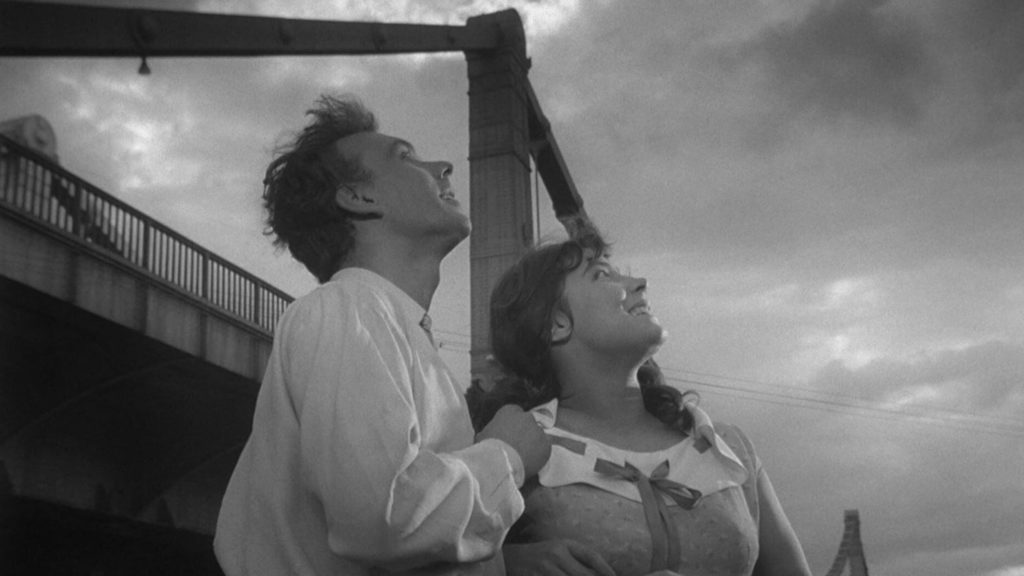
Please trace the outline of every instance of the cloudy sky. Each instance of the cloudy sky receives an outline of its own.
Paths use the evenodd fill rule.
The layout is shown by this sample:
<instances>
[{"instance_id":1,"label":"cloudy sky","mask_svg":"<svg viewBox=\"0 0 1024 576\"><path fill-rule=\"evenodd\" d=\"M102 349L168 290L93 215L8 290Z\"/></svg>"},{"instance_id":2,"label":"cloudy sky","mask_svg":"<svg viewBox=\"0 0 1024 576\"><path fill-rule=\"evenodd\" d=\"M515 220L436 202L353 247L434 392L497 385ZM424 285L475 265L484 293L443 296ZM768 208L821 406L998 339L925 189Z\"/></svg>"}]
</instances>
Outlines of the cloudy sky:
<instances>
[{"instance_id":1,"label":"cloudy sky","mask_svg":"<svg viewBox=\"0 0 1024 576\"><path fill-rule=\"evenodd\" d=\"M661 0L569 0L311 1L149 4L155 7L321 19L462 24L471 15L515 6L524 18L533 66L529 75L590 214L614 242L618 263L647 278L658 316L672 335L657 357L677 386L699 390L712 417L737 423L753 438L817 574L826 572L838 548L844 509L859 509L869 569L874 576L1024 576L1024 4L1016 0ZM378 113L384 131L410 139L425 157L452 159L459 198L468 201L467 84L464 57L457 54L428 56L195 59L153 59L151 76L137 76L138 61L125 59L0 59L0 120L38 112L54 125L62 165L296 296L312 289L313 278L261 235L260 180L273 146L304 123L303 113L321 91L355 92ZM432 310L448 361L468 381L468 245L452 254ZM559 228L545 199L540 202L541 234L554 236Z\"/></svg>"}]
</instances>

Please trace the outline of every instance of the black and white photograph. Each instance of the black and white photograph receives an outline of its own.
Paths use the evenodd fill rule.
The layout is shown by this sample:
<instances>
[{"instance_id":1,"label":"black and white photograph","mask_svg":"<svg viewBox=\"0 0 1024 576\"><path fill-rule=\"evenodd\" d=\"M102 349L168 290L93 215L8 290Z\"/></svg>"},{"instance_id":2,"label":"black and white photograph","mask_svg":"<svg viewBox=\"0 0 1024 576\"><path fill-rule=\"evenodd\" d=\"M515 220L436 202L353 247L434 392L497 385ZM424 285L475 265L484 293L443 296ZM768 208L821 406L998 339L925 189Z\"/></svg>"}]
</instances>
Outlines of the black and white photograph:
<instances>
[{"instance_id":1,"label":"black and white photograph","mask_svg":"<svg viewBox=\"0 0 1024 576\"><path fill-rule=\"evenodd\" d=\"M0 0L0 573L14 575L322 575L445 574L580 576L1024 576L1024 1L1010 0Z\"/></svg>"}]
</instances>

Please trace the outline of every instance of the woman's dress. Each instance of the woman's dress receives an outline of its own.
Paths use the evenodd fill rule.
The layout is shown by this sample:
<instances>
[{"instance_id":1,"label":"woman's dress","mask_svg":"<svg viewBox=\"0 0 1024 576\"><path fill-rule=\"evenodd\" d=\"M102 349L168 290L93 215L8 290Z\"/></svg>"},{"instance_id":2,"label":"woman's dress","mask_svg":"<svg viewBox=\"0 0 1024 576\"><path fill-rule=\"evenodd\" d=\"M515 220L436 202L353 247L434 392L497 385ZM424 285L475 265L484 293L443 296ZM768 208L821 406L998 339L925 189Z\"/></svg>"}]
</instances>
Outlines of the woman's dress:
<instances>
[{"instance_id":1,"label":"woman's dress","mask_svg":"<svg viewBox=\"0 0 1024 576\"><path fill-rule=\"evenodd\" d=\"M533 409L534 416L552 438L554 445L549 463L540 471L536 484L526 487L526 511L516 533L520 542L571 538L599 551L620 576L644 575L655 569L667 568L687 576L750 576L758 555L758 499L757 484L762 468L750 442L737 427L721 425L714 428L704 412L693 407L698 424L694 435L665 450L633 453L554 427L558 400ZM667 493L686 494L677 503ZM622 471L631 466L636 473L631 477ZM640 493L647 491L647 503Z\"/></svg>"}]
</instances>

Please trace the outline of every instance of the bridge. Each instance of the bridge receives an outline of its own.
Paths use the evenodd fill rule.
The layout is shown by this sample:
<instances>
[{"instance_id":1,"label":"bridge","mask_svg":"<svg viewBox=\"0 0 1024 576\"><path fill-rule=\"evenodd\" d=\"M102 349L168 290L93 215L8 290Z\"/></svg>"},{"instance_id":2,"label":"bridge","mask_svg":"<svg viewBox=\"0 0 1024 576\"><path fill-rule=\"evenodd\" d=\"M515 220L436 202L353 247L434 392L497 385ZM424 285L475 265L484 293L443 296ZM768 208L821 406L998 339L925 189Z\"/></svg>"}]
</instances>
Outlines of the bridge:
<instances>
[{"instance_id":1,"label":"bridge","mask_svg":"<svg viewBox=\"0 0 1024 576\"><path fill-rule=\"evenodd\" d=\"M54 160L0 135L0 351L0 490L5 497L6 552L33 564L31 572L61 561L80 568L109 548L148 553L152 545L181 542L176 564L191 558L209 565L208 534L212 534L220 497L249 430L259 382L271 345L273 327L291 297L60 167Z\"/></svg>"}]
</instances>

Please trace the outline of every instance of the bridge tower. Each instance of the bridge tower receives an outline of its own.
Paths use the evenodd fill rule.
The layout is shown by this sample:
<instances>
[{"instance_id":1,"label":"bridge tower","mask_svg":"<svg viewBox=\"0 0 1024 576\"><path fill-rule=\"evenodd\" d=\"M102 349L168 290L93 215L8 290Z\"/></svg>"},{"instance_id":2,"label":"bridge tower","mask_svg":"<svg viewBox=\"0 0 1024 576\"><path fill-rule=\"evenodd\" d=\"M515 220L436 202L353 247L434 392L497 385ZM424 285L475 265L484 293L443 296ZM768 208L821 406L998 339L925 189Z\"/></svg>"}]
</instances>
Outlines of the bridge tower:
<instances>
[{"instance_id":1,"label":"bridge tower","mask_svg":"<svg viewBox=\"0 0 1024 576\"><path fill-rule=\"evenodd\" d=\"M844 532L840 546L833 563L826 576L843 576L845 567L849 566L849 576L869 576L861 540L859 513L856 509L844 511Z\"/></svg>"},{"instance_id":2,"label":"bridge tower","mask_svg":"<svg viewBox=\"0 0 1024 576\"><path fill-rule=\"evenodd\" d=\"M491 20L500 28L503 41L497 50L466 52L469 86L469 145L472 235L470 240L471 280L471 371L474 379L489 379L489 294L499 275L513 264L532 243L534 237L530 183L531 166L529 145L528 98L526 76L529 65L522 25L515 11L506 12L468 19L467 26L479 26Z\"/></svg>"}]
</instances>

